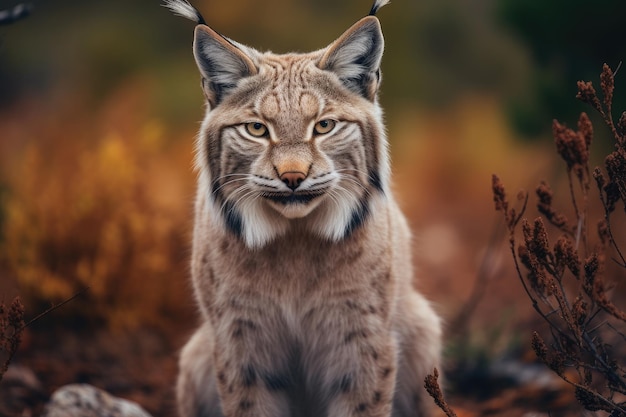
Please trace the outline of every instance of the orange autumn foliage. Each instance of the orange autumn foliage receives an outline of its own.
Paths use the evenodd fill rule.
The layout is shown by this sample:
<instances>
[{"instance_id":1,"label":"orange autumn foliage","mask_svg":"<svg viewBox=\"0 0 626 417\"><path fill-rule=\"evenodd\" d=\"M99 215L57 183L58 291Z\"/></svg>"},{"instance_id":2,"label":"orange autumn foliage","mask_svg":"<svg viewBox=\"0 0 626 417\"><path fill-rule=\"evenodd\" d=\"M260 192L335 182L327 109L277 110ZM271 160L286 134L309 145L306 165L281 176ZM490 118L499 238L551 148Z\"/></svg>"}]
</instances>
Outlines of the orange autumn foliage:
<instances>
[{"instance_id":1,"label":"orange autumn foliage","mask_svg":"<svg viewBox=\"0 0 626 417\"><path fill-rule=\"evenodd\" d=\"M80 324L101 324L115 328L151 324L158 325L159 321L181 311L180 303L187 291L187 252L192 195L191 186L193 177L191 163L193 133L186 133L177 140L170 138L161 122L139 113L144 94L140 87L116 95L87 123L67 123L51 120L26 129L14 129L23 137L5 138L2 156L2 182L8 190L5 197L2 248L2 262L16 280L24 301L39 310L68 298L87 287L86 293L54 314ZM88 117L66 109L59 118ZM10 120L16 124L29 124L26 115L20 120Z\"/></svg>"}]
</instances>

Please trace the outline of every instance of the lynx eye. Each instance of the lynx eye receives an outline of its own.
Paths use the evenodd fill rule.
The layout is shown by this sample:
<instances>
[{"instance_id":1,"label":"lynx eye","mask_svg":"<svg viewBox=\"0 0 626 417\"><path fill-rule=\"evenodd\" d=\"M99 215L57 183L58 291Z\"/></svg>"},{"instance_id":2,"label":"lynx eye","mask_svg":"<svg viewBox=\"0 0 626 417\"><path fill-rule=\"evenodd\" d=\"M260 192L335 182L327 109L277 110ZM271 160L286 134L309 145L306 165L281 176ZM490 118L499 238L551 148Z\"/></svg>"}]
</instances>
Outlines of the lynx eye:
<instances>
[{"instance_id":1,"label":"lynx eye","mask_svg":"<svg viewBox=\"0 0 626 417\"><path fill-rule=\"evenodd\" d=\"M326 134L333 130L336 124L336 122L332 120L322 120L318 122L317 122L314 128L314 132L321 135Z\"/></svg>"},{"instance_id":2,"label":"lynx eye","mask_svg":"<svg viewBox=\"0 0 626 417\"><path fill-rule=\"evenodd\" d=\"M247 132L251 135L255 137L264 137L268 135L268 128L263 124L259 122L250 122L252 123L247 123L245 126Z\"/></svg>"}]
</instances>

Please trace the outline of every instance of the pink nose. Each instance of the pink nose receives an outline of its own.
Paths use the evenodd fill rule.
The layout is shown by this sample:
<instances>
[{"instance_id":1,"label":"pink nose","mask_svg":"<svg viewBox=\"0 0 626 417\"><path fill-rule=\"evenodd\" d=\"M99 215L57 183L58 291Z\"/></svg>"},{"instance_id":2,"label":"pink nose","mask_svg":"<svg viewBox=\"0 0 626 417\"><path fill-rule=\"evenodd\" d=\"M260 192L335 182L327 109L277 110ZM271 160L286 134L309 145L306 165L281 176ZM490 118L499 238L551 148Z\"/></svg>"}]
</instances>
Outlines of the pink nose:
<instances>
[{"instance_id":1,"label":"pink nose","mask_svg":"<svg viewBox=\"0 0 626 417\"><path fill-rule=\"evenodd\" d=\"M280 179L292 190L294 190L299 187L306 177L305 173L297 171L289 171L280 175Z\"/></svg>"}]
</instances>

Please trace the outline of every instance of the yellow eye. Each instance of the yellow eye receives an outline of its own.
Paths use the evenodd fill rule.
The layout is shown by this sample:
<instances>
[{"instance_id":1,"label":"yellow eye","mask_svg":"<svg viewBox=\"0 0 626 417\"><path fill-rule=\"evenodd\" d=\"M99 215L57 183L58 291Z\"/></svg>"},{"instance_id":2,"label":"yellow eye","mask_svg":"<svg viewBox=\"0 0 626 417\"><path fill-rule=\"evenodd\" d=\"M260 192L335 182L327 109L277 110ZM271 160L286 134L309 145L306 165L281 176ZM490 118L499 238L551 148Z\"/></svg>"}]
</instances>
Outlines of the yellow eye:
<instances>
[{"instance_id":1,"label":"yellow eye","mask_svg":"<svg viewBox=\"0 0 626 417\"><path fill-rule=\"evenodd\" d=\"M318 122L317 122L314 128L314 132L321 135L326 134L333 130L336 125L336 122L332 120L322 120Z\"/></svg>"},{"instance_id":2,"label":"yellow eye","mask_svg":"<svg viewBox=\"0 0 626 417\"><path fill-rule=\"evenodd\" d=\"M268 129L264 124L257 122L252 122L245 125L247 132L251 135L255 137L264 137L268 135Z\"/></svg>"}]
</instances>

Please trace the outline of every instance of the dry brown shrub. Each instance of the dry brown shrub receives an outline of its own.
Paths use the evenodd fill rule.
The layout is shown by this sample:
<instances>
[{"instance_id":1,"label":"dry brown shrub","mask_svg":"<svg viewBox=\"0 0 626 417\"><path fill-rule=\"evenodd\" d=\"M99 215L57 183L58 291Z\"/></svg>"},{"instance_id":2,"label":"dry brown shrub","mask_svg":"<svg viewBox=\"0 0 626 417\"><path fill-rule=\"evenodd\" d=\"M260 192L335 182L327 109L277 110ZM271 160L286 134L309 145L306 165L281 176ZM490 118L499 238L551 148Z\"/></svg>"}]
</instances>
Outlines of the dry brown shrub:
<instances>
[{"instance_id":1,"label":"dry brown shrub","mask_svg":"<svg viewBox=\"0 0 626 417\"><path fill-rule=\"evenodd\" d=\"M494 174L492 185L496 209L502 213L509 231L510 248L520 281L535 310L547 324L550 332L548 336L533 332L531 345L538 358L565 381L574 387L576 398L585 409L592 411L602 410L614 416L626 416L626 351L624 347L626 328L626 312L614 302L611 295L615 284L623 282L626 269L626 262L614 231L615 225L624 219L616 219L616 205L621 202L626 211L626 113L622 114L616 125L612 116L612 101L615 85L615 73L605 64L601 76L602 99L599 98L591 82L579 82L577 98L593 107L601 116L614 139L614 150L606 156L603 167L589 170L590 148L594 134L592 123L585 113L581 114L576 131L556 121L552 124L557 153L565 161L568 178L571 209L575 218L570 219L554 205L555 192L543 181L536 190L538 212L543 215L531 223L523 217L525 207L517 212L509 204L502 182ZM589 232L591 182L596 183L603 209L602 216ZM561 235L552 246L545 221ZM518 243L518 231L521 226L522 242ZM607 262L613 266L608 273Z\"/></svg>"},{"instance_id":2,"label":"dry brown shrub","mask_svg":"<svg viewBox=\"0 0 626 417\"><path fill-rule=\"evenodd\" d=\"M609 412L611 417L626 416L626 311L615 303L611 295L616 283L623 282L626 269L626 261L616 237L623 235L614 232L614 225L625 219L615 217L616 206L621 203L626 214L626 112L622 113L616 125L612 116L612 102L615 86L615 74L605 63L600 77L603 96L601 100L591 82L579 82L577 98L593 107L599 113L614 138L614 149L604 158L604 167L589 168L590 150L595 130L587 114L581 113L576 131L554 120L553 133L557 153L566 164L571 208L575 216L572 221L554 205L555 193L546 181L541 182L536 191L538 212L543 215L530 222L524 217L527 207L528 193L517 194L522 206L517 208L508 201L504 185L495 174L492 179L492 190L496 210L502 213L509 236L509 245L518 277L534 309L548 326L549 336L533 331L530 343L538 359L545 363L554 373L573 387L576 399L585 410ZM437 370L425 379L425 387L436 403L449 417L455 413L446 402L437 381L439 375ZM603 212L593 232L589 232L591 178L596 184ZM560 234L555 243L551 245L546 222ZM608 274L607 262L611 262L614 267Z\"/></svg>"}]
</instances>

